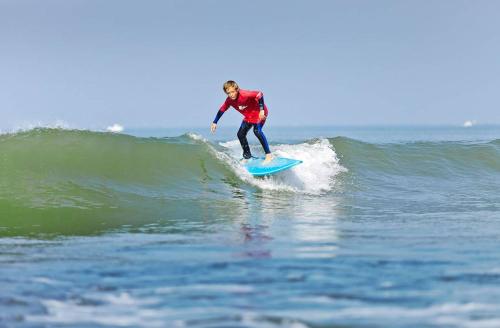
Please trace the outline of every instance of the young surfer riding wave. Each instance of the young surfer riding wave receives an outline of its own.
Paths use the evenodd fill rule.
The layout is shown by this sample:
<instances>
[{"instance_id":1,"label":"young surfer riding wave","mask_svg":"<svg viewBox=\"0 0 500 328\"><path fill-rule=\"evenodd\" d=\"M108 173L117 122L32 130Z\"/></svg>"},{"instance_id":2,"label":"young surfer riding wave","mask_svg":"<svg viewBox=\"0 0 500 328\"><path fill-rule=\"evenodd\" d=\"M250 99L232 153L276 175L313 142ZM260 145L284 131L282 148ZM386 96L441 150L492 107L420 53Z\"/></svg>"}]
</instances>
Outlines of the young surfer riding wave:
<instances>
[{"instance_id":1,"label":"young surfer riding wave","mask_svg":"<svg viewBox=\"0 0 500 328\"><path fill-rule=\"evenodd\" d=\"M237 135L243 150L243 159L249 159L252 157L246 136L249 130L253 127L254 134L259 140L266 154L263 163L269 163L273 158L267 140L262 130L268 115L268 110L265 104L262 92L258 91L241 90L236 82L229 80L223 84L223 90L228 96L225 101L221 106L211 126L211 132L214 133L217 127L217 123L223 114L229 107L233 107L244 116L243 120L238 131Z\"/></svg>"}]
</instances>

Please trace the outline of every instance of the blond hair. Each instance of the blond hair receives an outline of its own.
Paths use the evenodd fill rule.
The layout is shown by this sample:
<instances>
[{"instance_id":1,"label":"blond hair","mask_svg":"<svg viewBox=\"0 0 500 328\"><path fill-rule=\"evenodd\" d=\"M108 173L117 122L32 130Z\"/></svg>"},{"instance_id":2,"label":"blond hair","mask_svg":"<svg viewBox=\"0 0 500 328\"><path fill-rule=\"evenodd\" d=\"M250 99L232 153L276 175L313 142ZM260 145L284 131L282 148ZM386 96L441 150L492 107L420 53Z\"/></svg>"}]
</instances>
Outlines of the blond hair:
<instances>
[{"instance_id":1,"label":"blond hair","mask_svg":"<svg viewBox=\"0 0 500 328\"><path fill-rule=\"evenodd\" d=\"M226 94L227 93L227 89L231 87L233 87L237 90L239 90L239 86L238 85L235 81L231 80L229 80L223 84L223 90Z\"/></svg>"}]
</instances>

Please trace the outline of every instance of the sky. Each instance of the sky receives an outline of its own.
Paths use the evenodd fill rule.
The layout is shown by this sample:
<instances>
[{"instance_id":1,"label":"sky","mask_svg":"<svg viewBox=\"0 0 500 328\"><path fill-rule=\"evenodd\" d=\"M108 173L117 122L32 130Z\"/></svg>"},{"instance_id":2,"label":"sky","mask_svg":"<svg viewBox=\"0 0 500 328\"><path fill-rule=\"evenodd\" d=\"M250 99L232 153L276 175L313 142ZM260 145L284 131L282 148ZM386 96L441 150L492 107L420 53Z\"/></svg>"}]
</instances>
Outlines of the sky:
<instances>
[{"instance_id":1,"label":"sky","mask_svg":"<svg viewBox=\"0 0 500 328\"><path fill-rule=\"evenodd\" d=\"M337 1L273 1L165 0L161 1L95 0L0 0L0 128L6 129L39 124L48 125L60 122L75 128L100 128L117 123L127 127L208 127L225 98L221 85L227 80L236 80L241 88L263 91L269 111L269 122L276 126L353 125L427 125L441 124L460 125L469 120L482 124L500 124L500 1L464 1L460 0L420 1L351 0ZM243 117L231 109L222 118L218 125L237 126Z\"/></svg>"}]
</instances>

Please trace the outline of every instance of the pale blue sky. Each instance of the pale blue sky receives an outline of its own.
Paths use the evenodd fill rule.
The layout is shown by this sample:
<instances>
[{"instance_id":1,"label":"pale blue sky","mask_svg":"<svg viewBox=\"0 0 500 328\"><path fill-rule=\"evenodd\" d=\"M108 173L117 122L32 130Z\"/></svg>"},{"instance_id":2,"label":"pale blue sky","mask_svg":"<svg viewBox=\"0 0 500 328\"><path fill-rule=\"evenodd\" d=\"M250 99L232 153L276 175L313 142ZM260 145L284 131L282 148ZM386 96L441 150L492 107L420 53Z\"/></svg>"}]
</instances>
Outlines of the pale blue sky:
<instances>
[{"instance_id":1,"label":"pale blue sky","mask_svg":"<svg viewBox=\"0 0 500 328\"><path fill-rule=\"evenodd\" d=\"M263 91L270 110L269 124L278 126L303 125L430 124L462 124L466 119L486 124L500 124L500 1L226 1L204 0L197 1L51 0L0 0L0 129L40 122L49 124L60 120L78 128L99 128L115 123L130 127L150 127L208 126L225 97L220 86L226 79L235 79L243 88ZM228 126L238 124L242 116L233 110L224 115L219 123Z\"/></svg>"}]
</instances>

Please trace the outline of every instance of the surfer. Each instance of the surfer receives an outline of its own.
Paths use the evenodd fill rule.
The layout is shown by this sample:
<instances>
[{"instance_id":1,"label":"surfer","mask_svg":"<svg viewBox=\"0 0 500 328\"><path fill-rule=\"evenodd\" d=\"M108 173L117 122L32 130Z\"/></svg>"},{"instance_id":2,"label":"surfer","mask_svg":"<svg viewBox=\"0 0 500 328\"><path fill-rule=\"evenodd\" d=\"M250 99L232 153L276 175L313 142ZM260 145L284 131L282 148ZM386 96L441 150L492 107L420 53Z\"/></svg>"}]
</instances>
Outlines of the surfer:
<instances>
[{"instance_id":1,"label":"surfer","mask_svg":"<svg viewBox=\"0 0 500 328\"><path fill-rule=\"evenodd\" d=\"M217 123L223 114L229 107L233 107L244 116L243 120L238 131L237 135L243 150L243 159L249 159L252 157L246 136L249 130L253 127L253 131L255 135L259 140L266 154L263 163L269 163L273 158L266 138L262 130L268 115L268 110L265 104L262 92L258 91L252 91L240 89L238 85L235 81L229 80L223 84L223 90L228 96L217 113L211 127L211 132L214 133L217 127Z\"/></svg>"}]
</instances>

